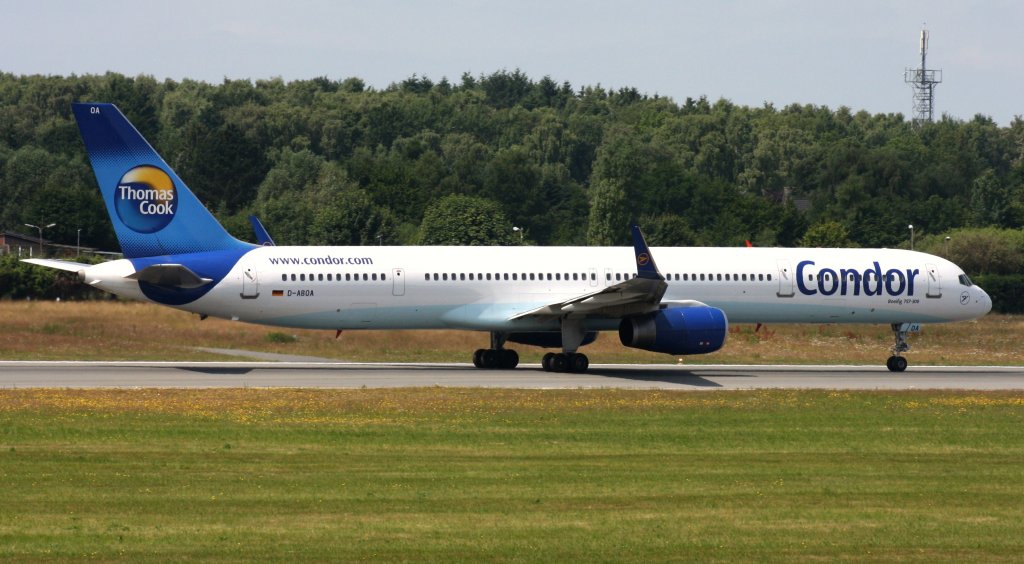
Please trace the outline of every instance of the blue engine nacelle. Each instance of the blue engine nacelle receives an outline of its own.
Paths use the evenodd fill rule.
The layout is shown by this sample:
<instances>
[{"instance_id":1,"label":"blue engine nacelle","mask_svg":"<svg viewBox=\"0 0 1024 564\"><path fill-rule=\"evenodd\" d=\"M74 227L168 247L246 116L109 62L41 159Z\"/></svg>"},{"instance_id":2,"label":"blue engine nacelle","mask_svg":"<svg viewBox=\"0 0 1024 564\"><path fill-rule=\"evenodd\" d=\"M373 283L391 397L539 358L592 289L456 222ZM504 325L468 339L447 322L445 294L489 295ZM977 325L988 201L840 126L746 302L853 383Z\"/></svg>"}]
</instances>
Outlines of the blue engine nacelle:
<instances>
[{"instance_id":1,"label":"blue engine nacelle","mask_svg":"<svg viewBox=\"0 0 1024 564\"><path fill-rule=\"evenodd\" d=\"M686 355L710 353L718 350L723 346L728 332L728 323L725 313L720 309L708 306L666 308L647 315L624 318L619 325L619 334L622 344L629 347L675 355Z\"/></svg>"}]
</instances>

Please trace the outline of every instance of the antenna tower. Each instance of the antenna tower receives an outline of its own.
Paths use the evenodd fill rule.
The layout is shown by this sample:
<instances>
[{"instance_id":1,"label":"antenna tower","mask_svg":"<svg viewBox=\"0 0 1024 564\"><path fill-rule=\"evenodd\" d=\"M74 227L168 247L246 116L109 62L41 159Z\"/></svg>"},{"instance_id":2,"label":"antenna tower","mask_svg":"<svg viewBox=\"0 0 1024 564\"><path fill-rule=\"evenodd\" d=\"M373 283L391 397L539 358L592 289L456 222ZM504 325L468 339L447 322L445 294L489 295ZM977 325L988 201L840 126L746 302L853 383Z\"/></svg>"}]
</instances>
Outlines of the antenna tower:
<instances>
[{"instance_id":1,"label":"antenna tower","mask_svg":"<svg viewBox=\"0 0 1024 564\"><path fill-rule=\"evenodd\" d=\"M913 91L913 101L914 111L913 122L919 124L933 121L934 109L934 94L935 86L942 82L942 70L929 70L926 66L926 60L929 38L929 33L927 29L922 29L920 37L920 49L921 63L920 68L915 69L909 68L905 69L904 81L910 85Z\"/></svg>"}]
</instances>

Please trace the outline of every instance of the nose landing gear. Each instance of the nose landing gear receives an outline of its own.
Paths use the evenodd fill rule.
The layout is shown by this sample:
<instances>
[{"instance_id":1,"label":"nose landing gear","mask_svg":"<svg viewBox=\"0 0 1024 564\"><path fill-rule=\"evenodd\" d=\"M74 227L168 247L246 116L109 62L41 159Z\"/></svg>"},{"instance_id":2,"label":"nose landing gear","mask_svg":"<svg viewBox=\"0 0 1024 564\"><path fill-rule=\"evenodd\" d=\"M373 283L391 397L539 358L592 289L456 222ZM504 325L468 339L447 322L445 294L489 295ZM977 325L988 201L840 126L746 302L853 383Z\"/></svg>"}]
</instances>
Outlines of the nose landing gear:
<instances>
[{"instance_id":1,"label":"nose landing gear","mask_svg":"<svg viewBox=\"0 0 1024 564\"><path fill-rule=\"evenodd\" d=\"M915 324L905 323L893 323L891 325L895 338L895 344L893 348L893 355L888 358L886 364L887 368L893 372L904 372L908 365L907 359L900 355L910 349L910 347L906 340L908 333L914 330Z\"/></svg>"}]
</instances>

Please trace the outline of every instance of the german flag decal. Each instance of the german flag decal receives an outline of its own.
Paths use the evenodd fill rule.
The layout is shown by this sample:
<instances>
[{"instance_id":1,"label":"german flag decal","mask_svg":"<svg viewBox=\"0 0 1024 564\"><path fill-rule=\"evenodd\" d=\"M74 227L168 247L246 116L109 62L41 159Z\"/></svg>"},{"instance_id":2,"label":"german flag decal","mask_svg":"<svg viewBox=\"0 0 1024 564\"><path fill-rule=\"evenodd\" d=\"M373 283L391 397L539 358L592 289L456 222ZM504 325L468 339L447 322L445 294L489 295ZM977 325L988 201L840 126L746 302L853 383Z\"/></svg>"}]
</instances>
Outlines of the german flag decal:
<instances>
[{"instance_id":1,"label":"german flag decal","mask_svg":"<svg viewBox=\"0 0 1024 564\"><path fill-rule=\"evenodd\" d=\"M284 294L283 290L272 290L272 296L275 297L282 297Z\"/></svg>"}]
</instances>

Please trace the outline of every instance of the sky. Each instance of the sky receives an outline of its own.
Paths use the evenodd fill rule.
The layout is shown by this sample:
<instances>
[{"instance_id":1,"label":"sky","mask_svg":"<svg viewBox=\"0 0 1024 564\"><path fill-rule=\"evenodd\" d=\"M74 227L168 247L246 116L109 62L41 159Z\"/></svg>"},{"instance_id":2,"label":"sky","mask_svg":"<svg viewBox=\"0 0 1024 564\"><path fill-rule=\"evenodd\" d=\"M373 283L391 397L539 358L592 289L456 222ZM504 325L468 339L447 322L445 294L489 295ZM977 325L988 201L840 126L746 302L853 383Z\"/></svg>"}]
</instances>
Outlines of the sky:
<instances>
[{"instance_id":1,"label":"sky","mask_svg":"<svg viewBox=\"0 0 1024 564\"><path fill-rule=\"evenodd\" d=\"M475 76L519 69L536 81L545 76L575 86L634 87L643 93L670 97L681 104L688 97L724 98L746 106L806 104L912 116L912 89L904 83L904 68L920 66L919 33L926 26L931 35L927 67L944 71L935 95L936 118L943 113L966 121L981 113L1004 126L1024 111L1024 3L1017 0L863 0L858 2L823 0L704 1L412 0L315 1L225 0L122 1L0 0L0 73L56 75L118 73L221 83L225 79L295 79L359 77L376 89L415 75L457 82L466 71Z\"/></svg>"}]
</instances>

